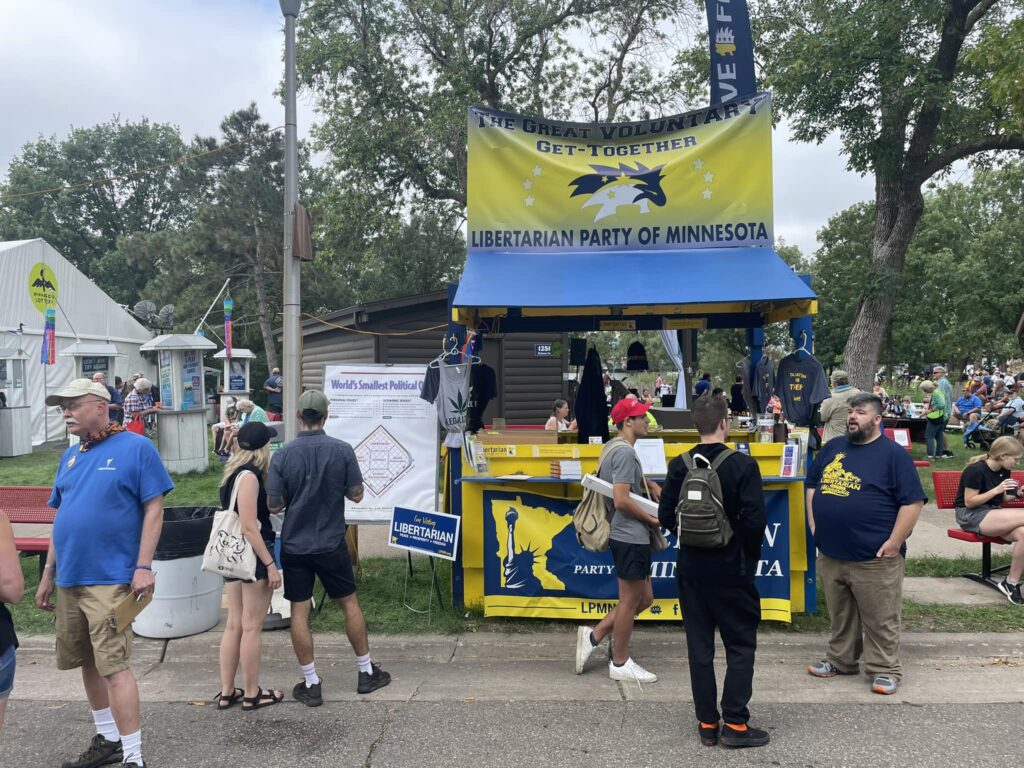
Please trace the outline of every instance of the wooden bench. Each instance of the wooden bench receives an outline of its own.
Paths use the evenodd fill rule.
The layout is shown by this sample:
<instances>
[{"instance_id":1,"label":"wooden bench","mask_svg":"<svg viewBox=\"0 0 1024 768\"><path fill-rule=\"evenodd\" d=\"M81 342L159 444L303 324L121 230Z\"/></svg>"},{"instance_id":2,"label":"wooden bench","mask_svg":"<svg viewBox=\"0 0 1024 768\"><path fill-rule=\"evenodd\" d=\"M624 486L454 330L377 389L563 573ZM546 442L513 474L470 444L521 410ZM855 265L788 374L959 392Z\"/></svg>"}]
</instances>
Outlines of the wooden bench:
<instances>
[{"instance_id":1,"label":"wooden bench","mask_svg":"<svg viewBox=\"0 0 1024 768\"><path fill-rule=\"evenodd\" d=\"M12 524L21 524L52 525L56 511L47 504L51 494L50 487L18 486L0 486L0 509ZM50 541L49 537L15 537L16 550L39 558L40 576L44 565Z\"/></svg>"},{"instance_id":2,"label":"wooden bench","mask_svg":"<svg viewBox=\"0 0 1024 768\"><path fill-rule=\"evenodd\" d=\"M964 577L997 589L998 581L993 575L1007 571L1009 566L993 569L991 545L1008 543L999 537L988 537L964 531L958 527L947 529L948 538L982 544L982 573L963 574ZM934 471L932 475L937 506L941 509L953 509L958 490L961 472L957 471ZM1019 498L1003 506L1019 508L1024 507L1024 498ZM1024 471L1013 471L1010 475L1024 486Z\"/></svg>"}]
</instances>

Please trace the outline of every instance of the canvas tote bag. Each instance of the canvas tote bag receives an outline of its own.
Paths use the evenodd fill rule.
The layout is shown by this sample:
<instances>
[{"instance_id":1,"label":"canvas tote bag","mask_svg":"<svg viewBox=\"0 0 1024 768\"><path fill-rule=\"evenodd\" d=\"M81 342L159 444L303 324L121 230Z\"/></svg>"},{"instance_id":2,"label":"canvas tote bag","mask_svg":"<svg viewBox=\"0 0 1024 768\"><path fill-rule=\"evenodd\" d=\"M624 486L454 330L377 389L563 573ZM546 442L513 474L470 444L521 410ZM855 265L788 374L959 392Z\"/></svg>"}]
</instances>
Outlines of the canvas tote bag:
<instances>
[{"instance_id":1,"label":"canvas tote bag","mask_svg":"<svg viewBox=\"0 0 1024 768\"><path fill-rule=\"evenodd\" d=\"M219 511L215 514L209 541L203 557L201 570L225 577L250 582L255 582L256 556L251 545L243 534L241 521L236 507L239 480L244 475L253 473L246 471L236 476L227 509Z\"/></svg>"}]
</instances>

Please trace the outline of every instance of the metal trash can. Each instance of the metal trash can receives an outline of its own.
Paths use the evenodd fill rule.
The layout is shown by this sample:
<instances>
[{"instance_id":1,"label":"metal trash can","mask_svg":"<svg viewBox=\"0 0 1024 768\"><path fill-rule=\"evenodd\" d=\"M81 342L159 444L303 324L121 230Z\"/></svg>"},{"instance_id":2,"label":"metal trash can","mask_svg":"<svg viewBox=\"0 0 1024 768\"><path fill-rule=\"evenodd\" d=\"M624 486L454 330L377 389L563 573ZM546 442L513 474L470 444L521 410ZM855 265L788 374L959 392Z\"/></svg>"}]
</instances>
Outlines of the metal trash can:
<instances>
[{"instance_id":1,"label":"metal trash can","mask_svg":"<svg viewBox=\"0 0 1024 768\"><path fill-rule=\"evenodd\" d=\"M211 532L216 506L166 508L160 539L155 552L153 566L156 582L153 602L134 620L133 631L143 637L161 639L184 637L204 632L216 626L219 622L223 579L218 575L201 571L202 558Z\"/></svg>"}]
</instances>

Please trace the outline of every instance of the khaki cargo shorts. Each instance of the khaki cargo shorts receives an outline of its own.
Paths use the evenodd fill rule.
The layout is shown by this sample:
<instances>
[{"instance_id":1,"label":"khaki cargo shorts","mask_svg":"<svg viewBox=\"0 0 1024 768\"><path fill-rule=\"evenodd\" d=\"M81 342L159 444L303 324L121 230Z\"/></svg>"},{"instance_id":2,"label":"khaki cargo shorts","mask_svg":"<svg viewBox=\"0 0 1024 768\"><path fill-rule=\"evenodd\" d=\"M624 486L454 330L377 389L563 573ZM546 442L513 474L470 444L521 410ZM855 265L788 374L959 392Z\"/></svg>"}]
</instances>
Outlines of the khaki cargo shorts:
<instances>
[{"instance_id":1,"label":"khaki cargo shorts","mask_svg":"<svg viewBox=\"0 0 1024 768\"><path fill-rule=\"evenodd\" d=\"M112 625L113 612L118 603L132 590L126 585L97 585L62 588L58 587L56 591L56 644L58 669L65 670L80 668L92 660L100 675L105 677L129 668L133 635L130 627L116 634Z\"/></svg>"}]
</instances>

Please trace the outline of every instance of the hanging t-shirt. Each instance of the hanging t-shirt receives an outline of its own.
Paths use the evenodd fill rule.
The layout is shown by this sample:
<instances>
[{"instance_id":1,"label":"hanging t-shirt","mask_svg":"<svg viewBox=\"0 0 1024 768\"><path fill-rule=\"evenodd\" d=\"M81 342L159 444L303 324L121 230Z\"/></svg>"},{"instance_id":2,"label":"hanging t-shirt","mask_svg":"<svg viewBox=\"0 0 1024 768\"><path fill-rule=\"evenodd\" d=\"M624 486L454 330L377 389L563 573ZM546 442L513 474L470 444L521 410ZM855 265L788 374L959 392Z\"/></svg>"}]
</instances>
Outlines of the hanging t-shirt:
<instances>
[{"instance_id":1,"label":"hanging t-shirt","mask_svg":"<svg viewBox=\"0 0 1024 768\"><path fill-rule=\"evenodd\" d=\"M815 406L831 396L824 370L819 362L811 355L805 354L801 360L799 354L793 353L784 357L779 363L776 378L776 389L781 401L785 418L798 426L809 426Z\"/></svg>"},{"instance_id":2,"label":"hanging t-shirt","mask_svg":"<svg viewBox=\"0 0 1024 768\"><path fill-rule=\"evenodd\" d=\"M470 390L469 403L467 409L467 432L476 433L484 428L483 415L489 402L497 396L497 389L496 374L490 366L480 363L472 366L470 377Z\"/></svg>"},{"instance_id":3,"label":"hanging t-shirt","mask_svg":"<svg viewBox=\"0 0 1024 768\"><path fill-rule=\"evenodd\" d=\"M469 398L471 365L467 363L449 364L442 363L437 366L428 366L426 375L420 397L430 403L436 403L439 421L446 434L444 444L450 448L459 448L462 444L462 435L466 427Z\"/></svg>"},{"instance_id":4,"label":"hanging t-shirt","mask_svg":"<svg viewBox=\"0 0 1024 768\"><path fill-rule=\"evenodd\" d=\"M866 444L853 444L846 435L831 440L819 452L807 476L806 486L815 490L812 502L812 511L815 524L815 544L822 554L838 559L857 561L873 560L881 546L891 535L900 507L927 499L909 453L893 441L881 436ZM907 552L904 544L900 554Z\"/></svg>"},{"instance_id":5,"label":"hanging t-shirt","mask_svg":"<svg viewBox=\"0 0 1024 768\"><path fill-rule=\"evenodd\" d=\"M961 474L956 498L954 504L954 508L965 508L965 489L970 488L984 494L999 486L1003 482L1011 477L1011 472L1007 469L992 470L985 460L980 460L965 467ZM1003 497L998 494L984 505L990 508L1000 507L1003 502Z\"/></svg>"},{"instance_id":6,"label":"hanging t-shirt","mask_svg":"<svg viewBox=\"0 0 1024 768\"><path fill-rule=\"evenodd\" d=\"M768 408L768 404L775 392L775 384L776 380L773 363L767 355L762 355L756 367L753 379L753 397L756 402L758 413L764 413Z\"/></svg>"}]
</instances>

